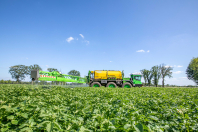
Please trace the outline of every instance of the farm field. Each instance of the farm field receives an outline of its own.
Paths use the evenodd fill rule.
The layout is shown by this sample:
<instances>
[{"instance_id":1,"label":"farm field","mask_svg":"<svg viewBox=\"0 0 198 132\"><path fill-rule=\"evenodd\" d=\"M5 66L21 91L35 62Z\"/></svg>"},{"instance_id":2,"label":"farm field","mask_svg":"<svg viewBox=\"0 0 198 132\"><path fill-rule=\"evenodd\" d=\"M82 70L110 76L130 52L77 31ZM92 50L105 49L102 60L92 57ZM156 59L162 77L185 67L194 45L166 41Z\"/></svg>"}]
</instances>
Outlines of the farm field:
<instances>
[{"instance_id":1,"label":"farm field","mask_svg":"<svg viewBox=\"0 0 198 132\"><path fill-rule=\"evenodd\" d=\"M49 87L49 86L15 85L2 84L0 87L0 127L2 132L5 131L48 131L48 132L55 131L68 131L73 132L78 131L83 132L110 131L114 132L145 131L161 132L165 131L198 131L198 88L156 88L152 87L140 88L92 88L86 87L78 88L65 88L58 86Z\"/></svg>"}]
</instances>

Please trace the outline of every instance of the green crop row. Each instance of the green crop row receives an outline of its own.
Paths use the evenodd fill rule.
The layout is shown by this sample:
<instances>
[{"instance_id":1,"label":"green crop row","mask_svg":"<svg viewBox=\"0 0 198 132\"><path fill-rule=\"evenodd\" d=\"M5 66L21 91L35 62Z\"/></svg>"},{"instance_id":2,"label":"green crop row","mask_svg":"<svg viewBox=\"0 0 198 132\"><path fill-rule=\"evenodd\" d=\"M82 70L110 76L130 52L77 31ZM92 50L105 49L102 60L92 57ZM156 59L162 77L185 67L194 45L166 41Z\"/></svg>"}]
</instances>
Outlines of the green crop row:
<instances>
[{"instance_id":1,"label":"green crop row","mask_svg":"<svg viewBox=\"0 0 198 132\"><path fill-rule=\"evenodd\" d=\"M145 131L167 132L172 131L198 131L198 89L196 88L133 88L128 89L118 88L64 88L56 86L48 87L25 85L0 85L0 131L25 131L49 131L47 132L56 131L68 131L72 132L77 131L83 132L110 131L114 132Z\"/></svg>"}]
</instances>

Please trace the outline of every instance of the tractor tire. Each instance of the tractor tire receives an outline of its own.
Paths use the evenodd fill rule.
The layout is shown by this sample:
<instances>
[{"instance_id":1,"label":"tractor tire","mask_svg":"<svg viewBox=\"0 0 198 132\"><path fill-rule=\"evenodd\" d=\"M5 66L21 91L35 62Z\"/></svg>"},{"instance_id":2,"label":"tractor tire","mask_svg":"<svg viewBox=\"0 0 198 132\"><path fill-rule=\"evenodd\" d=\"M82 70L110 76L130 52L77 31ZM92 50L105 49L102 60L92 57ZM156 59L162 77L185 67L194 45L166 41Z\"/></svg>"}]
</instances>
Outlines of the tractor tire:
<instances>
[{"instance_id":1,"label":"tractor tire","mask_svg":"<svg viewBox=\"0 0 198 132\"><path fill-rule=\"evenodd\" d=\"M123 88L132 88L132 85L129 83L127 82L123 84L122 87Z\"/></svg>"},{"instance_id":2,"label":"tractor tire","mask_svg":"<svg viewBox=\"0 0 198 132\"><path fill-rule=\"evenodd\" d=\"M91 85L91 87L101 87L101 84L98 82L93 82Z\"/></svg>"},{"instance_id":3,"label":"tractor tire","mask_svg":"<svg viewBox=\"0 0 198 132\"><path fill-rule=\"evenodd\" d=\"M109 82L106 86L106 87L113 88L117 88L117 87L116 83L112 82Z\"/></svg>"}]
</instances>

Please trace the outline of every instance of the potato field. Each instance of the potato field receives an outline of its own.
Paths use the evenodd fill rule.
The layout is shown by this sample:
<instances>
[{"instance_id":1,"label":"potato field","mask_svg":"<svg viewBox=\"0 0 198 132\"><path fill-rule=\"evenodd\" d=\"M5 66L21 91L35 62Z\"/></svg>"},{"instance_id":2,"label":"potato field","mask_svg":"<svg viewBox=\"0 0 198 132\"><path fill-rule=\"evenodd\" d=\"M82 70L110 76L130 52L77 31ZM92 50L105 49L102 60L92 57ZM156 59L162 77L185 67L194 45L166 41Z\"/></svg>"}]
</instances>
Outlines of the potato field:
<instances>
[{"instance_id":1,"label":"potato field","mask_svg":"<svg viewBox=\"0 0 198 132\"><path fill-rule=\"evenodd\" d=\"M187 132L198 131L198 88L156 88L152 87L142 88L91 88L87 87L77 88L65 88L58 86L48 87L50 86L15 85L2 84L0 87L0 132L8 131L17 132L36 132L45 131L50 132L61 131L76 132L74 131L85 132L127 132L134 131L141 132L145 131L152 132Z\"/></svg>"}]
</instances>

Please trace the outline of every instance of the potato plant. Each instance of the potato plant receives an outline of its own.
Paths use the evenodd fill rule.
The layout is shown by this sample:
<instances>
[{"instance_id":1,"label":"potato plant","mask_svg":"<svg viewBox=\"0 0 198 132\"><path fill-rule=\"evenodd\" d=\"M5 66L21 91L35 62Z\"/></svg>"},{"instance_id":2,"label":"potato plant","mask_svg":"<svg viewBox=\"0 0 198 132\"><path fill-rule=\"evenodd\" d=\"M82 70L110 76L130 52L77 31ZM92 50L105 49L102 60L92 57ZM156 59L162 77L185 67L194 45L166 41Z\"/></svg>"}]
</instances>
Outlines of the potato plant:
<instances>
[{"instance_id":1,"label":"potato plant","mask_svg":"<svg viewBox=\"0 0 198 132\"><path fill-rule=\"evenodd\" d=\"M95 132L99 131L108 132L110 131L115 132L130 132L134 131L143 132L141 131L155 132L184 131L182 132L198 131L198 89L196 88L133 88L91 88L87 87L83 88L63 88L58 86L48 87L25 85L0 85L0 131L7 131L36 132L45 131L49 132L56 131L68 131L73 132L77 131L82 132Z\"/></svg>"}]
</instances>

